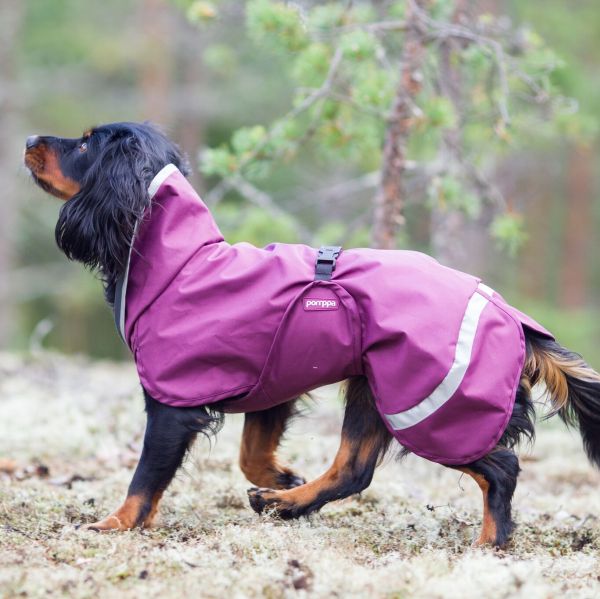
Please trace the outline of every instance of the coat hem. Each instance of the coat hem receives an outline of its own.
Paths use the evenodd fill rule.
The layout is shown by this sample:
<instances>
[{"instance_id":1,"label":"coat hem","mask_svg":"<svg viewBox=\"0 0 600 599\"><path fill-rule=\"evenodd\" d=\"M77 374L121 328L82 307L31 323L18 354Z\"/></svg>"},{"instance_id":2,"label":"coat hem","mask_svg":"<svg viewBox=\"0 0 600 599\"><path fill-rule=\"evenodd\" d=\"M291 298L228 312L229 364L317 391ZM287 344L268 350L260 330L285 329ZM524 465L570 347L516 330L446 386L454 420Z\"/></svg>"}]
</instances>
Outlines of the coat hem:
<instances>
[{"instance_id":1,"label":"coat hem","mask_svg":"<svg viewBox=\"0 0 600 599\"><path fill-rule=\"evenodd\" d=\"M201 396L187 399L171 399L166 395L161 393L155 394L151 390L144 382L143 377L139 376L142 385L146 391L150 394L152 398L161 403L175 407L193 407L201 405L207 405L221 401L226 401L239 394L254 389L257 385L245 385L233 388L225 392L205 396Z\"/></svg>"},{"instance_id":2,"label":"coat hem","mask_svg":"<svg viewBox=\"0 0 600 599\"><path fill-rule=\"evenodd\" d=\"M505 413L505 417L497 432L493 436L491 442L486 445L484 449L478 451L466 456L449 459L421 450L416 450L412 444L401 441L396 435L397 431L391 429L391 432L401 445L407 448L414 454L431 461L447 466L465 465L481 458L488 454L497 444L507 427L511 417L522 372L525 361L525 343L523 327L522 323L515 318L516 317L492 299L491 301L495 307L500 309L507 314L516 327L519 334L520 344L520 365L512 389L508 408Z\"/></svg>"}]
</instances>

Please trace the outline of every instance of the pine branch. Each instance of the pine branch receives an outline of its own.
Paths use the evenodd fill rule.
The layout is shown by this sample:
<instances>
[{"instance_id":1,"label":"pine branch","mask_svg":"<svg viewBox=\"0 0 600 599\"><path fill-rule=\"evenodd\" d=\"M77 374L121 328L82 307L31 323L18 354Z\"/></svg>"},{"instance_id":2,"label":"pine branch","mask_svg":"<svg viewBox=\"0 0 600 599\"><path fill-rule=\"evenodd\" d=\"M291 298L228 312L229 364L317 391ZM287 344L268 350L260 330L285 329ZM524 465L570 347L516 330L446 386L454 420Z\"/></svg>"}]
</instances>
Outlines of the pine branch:
<instances>
[{"instance_id":1,"label":"pine branch","mask_svg":"<svg viewBox=\"0 0 600 599\"><path fill-rule=\"evenodd\" d=\"M245 198L254 204L267 212L276 218L284 218L290 221L298 237L304 242L309 243L312 238L312 233L305 227L292 215L283 209L272 199L270 195L256 187L238 174L228 180L232 188L239 192Z\"/></svg>"},{"instance_id":2,"label":"pine branch","mask_svg":"<svg viewBox=\"0 0 600 599\"><path fill-rule=\"evenodd\" d=\"M497 101L498 112L505 126L510 126L510 116L508 106L510 92L508 83L506 59L502 44L496 39L483 35L474 30L459 24L442 22L433 19L421 8L416 4L415 0L409 0L409 3L414 5L414 9L420 21L431 30L427 36L429 40L442 40L450 38L458 38L472 42L488 50L495 62L501 93Z\"/></svg>"}]
</instances>

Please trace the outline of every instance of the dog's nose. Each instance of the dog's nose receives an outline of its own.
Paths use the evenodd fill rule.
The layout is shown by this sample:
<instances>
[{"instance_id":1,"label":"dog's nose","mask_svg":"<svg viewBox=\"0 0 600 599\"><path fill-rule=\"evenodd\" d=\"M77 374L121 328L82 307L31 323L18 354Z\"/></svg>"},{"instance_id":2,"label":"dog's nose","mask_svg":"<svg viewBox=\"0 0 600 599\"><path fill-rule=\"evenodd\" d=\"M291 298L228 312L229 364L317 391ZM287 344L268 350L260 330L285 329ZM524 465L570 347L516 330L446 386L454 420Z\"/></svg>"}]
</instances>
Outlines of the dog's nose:
<instances>
[{"instance_id":1,"label":"dog's nose","mask_svg":"<svg viewBox=\"0 0 600 599\"><path fill-rule=\"evenodd\" d=\"M29 150L33 148L37 145L40 136L34 135L27 137L26 144L26 149Z\"/></svg>"}]
</instances>

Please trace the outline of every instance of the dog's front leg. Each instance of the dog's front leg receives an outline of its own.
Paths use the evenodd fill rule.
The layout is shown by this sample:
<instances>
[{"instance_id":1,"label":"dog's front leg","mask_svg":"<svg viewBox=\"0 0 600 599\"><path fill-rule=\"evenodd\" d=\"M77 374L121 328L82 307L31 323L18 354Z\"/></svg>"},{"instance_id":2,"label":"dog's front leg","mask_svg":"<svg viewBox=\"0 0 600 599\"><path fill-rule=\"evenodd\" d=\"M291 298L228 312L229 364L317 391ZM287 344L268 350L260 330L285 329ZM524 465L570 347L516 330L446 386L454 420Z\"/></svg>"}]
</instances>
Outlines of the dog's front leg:
<instances>
[{"instance_id":1,"label":"dog's front leg","mask_svg":"<svg viewBox=\"0 0 600 599\"><path fill-rule=\"evenodd\" d=\"M175 408L158 402L145 393L147 419L147 423L142 454L129 488L126 500L120 508L99 522L87 525L86 528L97 531L126 530L139 526L150 527L156 515L160 499L182 462L186 452L194 440L198 432L202 432L214 425L215 421L204 408Z\"/></svg>"},{"instance_id":2,"label":"dog's front leg","mask_svg":"<svg viewBox=\"0 0 600 599\"><path fill-rule=\"evenodd\" d=\"M358 377L350 381L346 394L346 408L342 430L342 437L340 447L333 463L328 471L313 481L288 490L277 490L270 488L253 488L248 491L251 506L256 512L271 511L285 519L294 518L314 512L330 501L341 499L362 491L370 484L375 468L386 451L392 438L384 424L375 406L375 402L365 378Z\"/></svg>"},{"instance_id":3,"label":"dog's front leg","mask_svg":"<svg viewBox=\"0 0 600 599\"><path fill-rule=\"evenodd\" d=\"M278 489L287 489L304 484L305 480L296 474L289 468L281 464L277 458L276 453L287 425L294 414L294 400L269 409L245 414L245 419L239 460L240 468L248 480L256 486Z\"/></svg>"}]
</instances>

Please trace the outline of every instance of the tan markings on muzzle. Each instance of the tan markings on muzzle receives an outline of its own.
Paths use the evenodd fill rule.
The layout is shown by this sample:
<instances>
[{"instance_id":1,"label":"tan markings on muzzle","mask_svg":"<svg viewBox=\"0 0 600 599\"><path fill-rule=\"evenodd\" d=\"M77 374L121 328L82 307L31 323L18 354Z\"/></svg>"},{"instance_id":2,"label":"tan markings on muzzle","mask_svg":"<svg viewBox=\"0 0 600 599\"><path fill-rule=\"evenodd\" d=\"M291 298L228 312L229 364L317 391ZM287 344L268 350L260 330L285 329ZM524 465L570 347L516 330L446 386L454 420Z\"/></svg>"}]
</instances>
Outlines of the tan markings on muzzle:
<instances>
[{"instance_id":1,"label":"tan markings on muzzle","mask_svg":"<svg viewBox=\"0 0 600 599\"><path fill-rule=\"evenodd\" d=\"M31 149L25 151L25 164L31 171L36 179L44 183L49 187L48 192L64 200L68 200L80 191L80 185L75 181L62 173L56 153L44 145L39 145Z\"/></svg>"}]
</instances>

